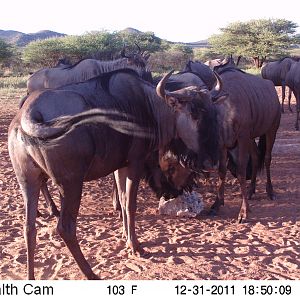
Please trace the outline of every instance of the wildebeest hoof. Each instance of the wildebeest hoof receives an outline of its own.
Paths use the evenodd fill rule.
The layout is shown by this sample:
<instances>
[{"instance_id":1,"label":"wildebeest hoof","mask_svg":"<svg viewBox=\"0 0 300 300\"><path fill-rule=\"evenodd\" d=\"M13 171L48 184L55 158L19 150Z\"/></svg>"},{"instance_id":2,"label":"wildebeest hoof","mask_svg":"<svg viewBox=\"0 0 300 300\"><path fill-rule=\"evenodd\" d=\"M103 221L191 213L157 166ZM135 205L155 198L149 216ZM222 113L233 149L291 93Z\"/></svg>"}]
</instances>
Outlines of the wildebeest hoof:
<instances>
[{"instance_id":1,"label":"wildebeest hoof","mask_svg":"<svg viewBox=\"0 0 300 300\"><path fill-rule=\"evenodd\" d=\"M150 257L150 253L144 250L143 248L139 247L138 249L134 250L130 248L129 251L129 255L131 255L135 257L141 258L145 258Z\"/></svg>"},{"instance_id":2,"label":"wildebeest hoof","mask_svg":"<svg viewBox=\"0 0 300 300\"><path fill-rule=\"evenodd\" d=\"M101 280L100 277L93 273L92 274L88 276L88 280Z\"/></svg>"},{"instance_id":3,"label":"wildebeest hoof","mask_svg":"<svg viewBox=\"0 0 300 300\"><path fill-rule=\"evenodd\" d=\"M272 194L273 195L268 195L269 200L273 200L271 201L276 200L276 196Z\"/></svg>"},{"instance_id":4,"label":"wildebeest hoof","mask_svg":"<svg viewBox=\"0 0 300 300\"><path fill-rule=\"evenodd\" d=\"M248 222L248 218L244 215L246 214L240 213L238 217L237 222L239 224L243 224Z\"/></svg>"}]
</instances>

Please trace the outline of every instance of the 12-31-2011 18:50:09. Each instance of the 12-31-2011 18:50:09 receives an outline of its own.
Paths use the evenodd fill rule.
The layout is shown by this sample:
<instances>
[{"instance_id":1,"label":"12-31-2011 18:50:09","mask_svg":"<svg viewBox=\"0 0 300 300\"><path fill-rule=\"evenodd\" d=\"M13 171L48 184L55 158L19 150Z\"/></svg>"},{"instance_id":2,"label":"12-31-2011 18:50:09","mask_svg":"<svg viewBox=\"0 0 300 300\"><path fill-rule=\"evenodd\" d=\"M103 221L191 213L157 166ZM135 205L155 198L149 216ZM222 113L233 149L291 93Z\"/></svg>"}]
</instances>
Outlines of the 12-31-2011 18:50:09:
<instances>
[{"instance_id":1,"label":"12-31-2011 18:50:09","mask_svg":"<svg viewBox=\"0 0 300 300\"><path fill-rule=\"evenodd\" d=\"M247 295L289 295L292 293L292 289L290 285L244 285L243 288L244 294Z\"/></svg>"}]
</instances>

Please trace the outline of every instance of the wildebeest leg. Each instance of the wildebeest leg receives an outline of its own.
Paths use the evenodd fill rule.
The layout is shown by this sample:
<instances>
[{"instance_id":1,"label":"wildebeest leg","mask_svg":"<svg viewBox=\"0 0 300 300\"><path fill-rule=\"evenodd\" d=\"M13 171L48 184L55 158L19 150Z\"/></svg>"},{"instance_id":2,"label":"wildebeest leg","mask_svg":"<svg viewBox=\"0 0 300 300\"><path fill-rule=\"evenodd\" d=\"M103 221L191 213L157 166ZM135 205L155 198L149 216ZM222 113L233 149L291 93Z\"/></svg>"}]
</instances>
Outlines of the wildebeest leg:
<instances>
[{"instance_id":1,"label":"wildebeest leg","mask_svg":"<svg viewBox=\"0 0 300 300\"><path fill-rule=\"evenodd\" d=\"M60 217L59 216L60 214L50 194L48 189L46 180L43 180L41 186L41 190L44 197L46 201L48 208L50 208L50 216Z\"/></svg>"},{"instance_id":2,"label":"wildebeest leg","mask_svg":"<svg viewBox=\"0 0 300 300\"><path fill-rule=\"evenodd\" d=\"M132 250L134 254L142 254L143 252L140 246L136 236L135 229L135 216L137 207L136 202L137 191L141 173L141 168L130 166L123 168L116 171L114 173L116 180L117 187L122 210L123 222L123 233L127 239L127 246Z\"/></svg>"},{"instance_id":3,"label":"wildebeest leg","mask_svg":"<svg viewBox=\"0 0 300 300\"><path fill-rule=\"evenodd\" d=\"M126 167L122 169L116 170L114 173L114 178L115 182L116 190L118 194L118 198L121 211L120 210L120 214L122 217L123 225L122 229L123 235L123 239L124 237L127 241L128 234L127 229L128 228L127 223L126 206L125 208L126 198L126 193L125 195L126 189L126 171L127 173Z\"/></svg>"},{"instance_id":4,"label":"wildebeest leg","mask_svg":"<svg viewBox=\"0 0 300 300\"><path fill-rule=\"evenodd\" d=\"M115 211L119 212L119 216L122 220L122 216L121 205L119 199L118 191L117 189L116 180L113 172L112 176L113 184L111 197L113 205L113 207Z\"/></svg>"},{"instance_id":5,"label":"wildebeest leg","mask_svg":"<svg viewBox=\"0 0 300 300\"><path fill-rule=\"evenodd\" d=\"M249 211L249 206L247 198L246 179L246 170L248 159L248 155L250 147L251 140L249 138L249 141L238 141L238 175L237 177L239 181L241 190L242 200L240 210L237 221L241 223L246 220L247 220Z\"/></svg>"},{"instance_id":6,"label":"wildebeest leg","mask_svg":"<svg viewBox=\"0 0 300 300\"><path fill-rule=\"evenodd\" d=\"M282 82L282 86L281 91L282 91L281 102L282 100L281 105L281 112L284 113L284 103L286 90L286 86L284 82Z\"/></svg>"},{"instance_id":7,"label":"wildebeest leg","mask_svg":"<svg viewBox=\"0 0 300 300\"><path fill-rule=\"evenodd\" d=\"M58 232L66 244L68 248L72 254L79 267L84 274L88 279L99 279L99 277L93 273L92 269L83 255L77 240L76 233L76 222L80 205L81 196L82 188L82 181L79 180L77 181L72 180L72 182L64 183L60 188L61 196L61 210L59 220L57 227Z\"/></svg>"},{"instance_id":8,"label":"wildebeest leg","mask_svg":"<svg viewBox=\"0 0 300 300\"><path fill-rule=\"evenodd\" d=\"M25 220L24 233L25 241L27 249L27 277L30 281L35 279L34 274L34 253L36 246L36 236L37 232L35 222L36 224L37 211L38 201L40 190L40 184L37 180L34 182L30 182L30 181L25 184L21 184L21 188L23 196L25 203Z\"/></svg>"},{"instance_id":9,"label":"wildebeest leg","mask_svg":"<svg viewBox=\"0 0 300 300\"><path fill-rule=\"evenodd\" d=\"M299 123L300 107L300 92L298 91L295 92L296 102L296 118L295 129L298 130L299 130Z\"/></svg>"},{"instance_id":10,"label":"wildebeest leg","mask_svg":"<svg viewBox=\"0 0 300 300\"><path fill-rule=\"evenodd\" d=\"M291 107L291 103L292 91L289 87L288 90L288 104L290 112L294 112L293 111Z\"/></svg>"},{"instance_id":11,"label":"wildebeest leg","mask_svg":"<svg viewBox=\"0 0 300 300\"><path fill-rule=\"evenodd\" d=\"M276 135L277 130L279 126L279 121L277 125L276 123L273 127L273 130L272 130L266 134L266 141L265 160L266 173L267 177L266 190L268 196L270 200L274 200L274 196L272 184L271 179L270 168L272 157L272 149L275 141Z\"/></svg>"},{"instance_id":12,"label":"wildebeest leg","mask_svg":"<svg viewBox=\"0 0 300 300\"><path fill-rule=\"evenodd\" d=\"M226 164L227 162L227 151L224 147L220 153L219 166L219 179L217 192L217 196L215 201L211 207L209 213L209 214L214 215L216 214L219 209L220 205L224 205L224 195L225 183L227 168Z\"/></svg>"},{"instance_id":13,"label":"wildebeest leg","mask_svg":"<svg viewBox=\"0 0 300 300\"><path fill-rule=\"evenodd\" d=\"M252 196L255 192L256 188L256 180L258 168L258 149L255 140L252 140L251 146L250 149L251 160L252 166L252 170L250 186L249 186L247 198L250 200Z\"/></svg>"},{"instance_id":14,"label":"wildebeest leg","mask_svg":"<svg viewBox=\"0 0 300 300\"><path fill-rule=\"evenodd\" d=\"M34 253L36 245L36 222L38 202L41 184L41 171L25 151L22 145L18 143L16 138L12 137L8 144L11 159L22 194L24 200L25 210L25 214L24 235L27 251L27 279L31 280L35 280L34 271Z\"/></svg>"}]
</instances>

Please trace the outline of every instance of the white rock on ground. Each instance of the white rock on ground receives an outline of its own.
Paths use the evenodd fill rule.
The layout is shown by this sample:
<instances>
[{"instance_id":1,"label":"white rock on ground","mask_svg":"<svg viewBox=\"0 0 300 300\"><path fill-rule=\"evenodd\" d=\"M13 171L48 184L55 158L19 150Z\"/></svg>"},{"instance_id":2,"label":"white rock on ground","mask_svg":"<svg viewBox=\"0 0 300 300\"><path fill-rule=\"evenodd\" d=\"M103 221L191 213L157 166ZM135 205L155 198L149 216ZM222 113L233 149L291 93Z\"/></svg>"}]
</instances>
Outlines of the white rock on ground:
<instances>
[{"instance_id":1,"label":"white rock on ground","mask_svg":"<svg viewBox=\"0 0 300 300\"><path fill-rule=\"evenodd\" d=\"M193 191L193 192L189 193L185 193L175 198L167 200L163 197L160 198L159 207L159 214L164 215L183 217L195 217L204 209L204 205L203 200L201 195Z\"/></svg>"}]
</instances>

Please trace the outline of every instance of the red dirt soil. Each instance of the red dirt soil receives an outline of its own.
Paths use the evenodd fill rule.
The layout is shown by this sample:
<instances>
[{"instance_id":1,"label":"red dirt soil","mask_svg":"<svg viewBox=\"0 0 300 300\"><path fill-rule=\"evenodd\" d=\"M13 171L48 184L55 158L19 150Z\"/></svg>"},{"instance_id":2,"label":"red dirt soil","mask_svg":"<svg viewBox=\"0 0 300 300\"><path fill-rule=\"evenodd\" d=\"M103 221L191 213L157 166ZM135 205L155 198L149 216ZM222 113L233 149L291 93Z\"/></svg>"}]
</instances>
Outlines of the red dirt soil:
<instances>
[{"instance_id":1,"label":"red dirt soil","mask_svg":"<svg viewBox=\"0 0 300 300\"><path fill-rule=\"evenodd\" d=\"M286 107L286 113L283 114L273 153L272 170L273 185L277 200L268 201L265 190L265 174L259 175L256 193L250 203L251 210L249 223L241 224L236 223L240 202L240 192L236 179L228 176L225 194L225 205L215 217L203 215L196 219L174 218L158 215L158 201L148 187L142 181L138 195L138 207L136 227L137 235L145 250L150 252L150 258L140 258L132 256L125 250L125 244L122 238L121 222L113 209L110 198L111 186L110 176L84 185L81 208L78 220L78 236L82 250L95 272L103 279L151 279L300 279L300 133L294 130L295 113L289 113ZM1 108L0 113L0 199L1 203L0 220L0 279L26 279L26 250L23 236L24 210L23 200L9 159L7 147L7 128L17 109L18 96L0 95ZM37 219L38 238L35 259L36 279L85 279L76 263L56 231L56 219L49 217L42 197L38 207L43 215ZM207 183L196 190L203 195L207 209L214 200L214 177ZM52 187L55 202L59 205L57 191ZM295 112L295 102L293 108Z\"/></svg>"}]
</instances>

